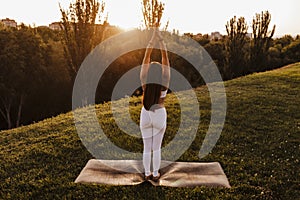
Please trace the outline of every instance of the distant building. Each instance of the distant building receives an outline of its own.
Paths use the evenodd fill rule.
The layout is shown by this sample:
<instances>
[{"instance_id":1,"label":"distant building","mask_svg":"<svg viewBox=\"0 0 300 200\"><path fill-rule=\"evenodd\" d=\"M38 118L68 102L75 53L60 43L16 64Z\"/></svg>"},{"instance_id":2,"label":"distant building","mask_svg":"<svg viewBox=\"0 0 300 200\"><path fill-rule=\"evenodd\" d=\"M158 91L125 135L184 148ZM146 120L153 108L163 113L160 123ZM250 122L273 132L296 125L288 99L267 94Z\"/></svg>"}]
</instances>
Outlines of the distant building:
<instances>
[{"instance_id":1,"label":"distant building","mask_svg":"<svg viewBox=\"0 0 300 200\"><path fill-rule=\"evenodd\" d=\"M210 38L212 40L218 40L222 39L223 36L218 32L212 32Z\"/></svg>"},{"instance_id":2,"label":"distant building","mask_svg":"<svg viewBox=\"0 0 300 200\"><path fill-rule=\"evenodd\" d=\"M12 19L6 18L7 19L2 19L1 21L5 26L12 27L16 28L17 26L17 22L16 21Z\"/></svg>"},{"instance_id":3,"label":"distant building","mask_svg":"<svg viewBox=\"0 0 300 200\"><path fill-rule=\"evenodd\" d=\"M50 24L49 23L49 28L53 30L58 30L58 31L62 30L61 24L63 23L60 22L54 22Z\"/></svg>"}]
</instances>

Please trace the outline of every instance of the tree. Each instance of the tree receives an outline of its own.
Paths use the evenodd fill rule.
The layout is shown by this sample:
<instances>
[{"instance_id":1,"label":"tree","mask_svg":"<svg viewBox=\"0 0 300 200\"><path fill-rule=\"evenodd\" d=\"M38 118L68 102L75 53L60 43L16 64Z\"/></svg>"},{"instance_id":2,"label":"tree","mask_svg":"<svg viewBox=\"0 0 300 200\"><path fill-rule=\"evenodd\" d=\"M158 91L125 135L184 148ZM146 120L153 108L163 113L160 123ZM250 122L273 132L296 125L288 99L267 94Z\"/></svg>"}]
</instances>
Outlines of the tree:
<instances>
[{"instance_id":1,"label":"tree","mask_svg":"<svg viewBox=\"0 0 300 200\"><path fill-rule=\"evenodd\" d=\"M276 25L274 25L271 31L268 30L271 19L271 14L267 11L265 12L260 13L262 14L256 14L255 19L254 17L252 25L253 39L251 45L250 57L251 63L251 67L252 71L261 71L267 69L268 61L268 51L271 44L271 40L274 34Z\"/></svg>"},{"instance_id":2,"label":"tree","mask_svg":"<svg viewBox=\"0 0 300 200\"><path fill-rule=\"evenodd\" d=\"M247 33L248 27L243 16L237 19L235 15L229 22L225 25L227 33L228 36L227 36L225 44L226 54L226 78L230 79L237 76L242 75L240 74L245 73L247 64L246 60L247 52L245 48L247 41Z\"/></svg>"},{"instance_id":3,"label":"tree","mask_svg":"<svg viewBox=\"0 0 300 200\"><path fill-rule=\"evenodd\" d=\"M13 120L14 116L12 116L12 110L14 107L15 100L17 97L16 91L17 89L16 80L22 79L22 72L24 69L24 65L23 60L18 57L22 54L22 50L20 53L19 50L20 50L18 45L16 36L11 29L1 29L0 32L0 94L1 92L0 101L0 111L1 117L5 120L7 129L14 127ZM5 126L4 124L1 126Z\"/></svg>"},{"instance_id":4,"label":"tree","mask_svg":"<svg viewBox=\"0 0 300 200\"><path fill-rule=\"evenodd\" d=\"M157 1L159 0L143 0L142 5L142 10L143 14L144 22L145 27L148 29L152 27L160 27L161 23L161 19L164 9L164 4L160 2Z\"/></svg>"},{"instance_id":5,"label":"tree","mask_svg":"<svg viewBox=\"0 0 300 200\"><path fill-rule=\"evenodd\" d=\"M290 63L299 62L300 60L300 40L299 38L289 44L288 46L284 47L282 51L285 58L286 60L287 58L288 63Z\"/></svg>"},{"instance_id":6,"label":"tree","mask_svg":"<svg viewBox=\"0 0 300 200\"><path fill-rule=\"evenodd\" d=\"M15 29L6 29L0 30L0 93L2 94L0 97L0 113L6 122L6 126L8 129L19 126L21 121L21 116L24 104L28 96L36 91L36 87L40 86L44 78L45 64L43 55L44 47L40 37L39 37L31 30L33 29L23 26L19 30Z\"/></svg>"},{"instance_id":7,"label":"tree","mask_svg":"<svg viewBox=\"0 0 300 200\"><path fill-rule=\"evenodd\" d=\"M283 37L274 39L273 41L273 45L280 45L281 49L287 46L293 42L294 40L294 38L290 35L284 35Z\"/></svg>"},{"instance_id":8,"label":"tree","mask_svg":"<svg viewBox=\"0 0 300 200\"><path fill-rule=\"evenodd\" d=\"M72 82L74 81L77 73L81 64L85 58L90 52L102 39L103 34L107 25L106 19L102 24L96 24L97 18L101 22L103 12L104 14L105 2L99 2L96 0L76 0L76 2L70 4L69 10L65 10L60 7L61 15L62 13L62 27L64 31L64 36L65 50L68 60L68 69Z\"/></svg>"},{"instance_id":9,"label":"tree","mask_svg":"<svg viewBox=\"0 0 300 200\"><path fill-rule=\"evenodd\" d=\"M210 43L210 39L208 34L203 34L205 35L201 35L193 36L193 39L197 41L201 46L204 46Z\"/></svg>"},{"instance_id":10,"label":"tree","mask_svg":"<svg viewBox=\"0 0 300 200\"><path fill-rule=\"evenodd\" d=\"M224 42L220 40L216 41L212 41L208 43L204 46L205 49L209 54L214 61L220 71L220 73L224 76L225 72L224 68L225 64L226 57L225 46ZM224 77L222 78L224 79L227 77Z\"/></svg>"}]
</instances>

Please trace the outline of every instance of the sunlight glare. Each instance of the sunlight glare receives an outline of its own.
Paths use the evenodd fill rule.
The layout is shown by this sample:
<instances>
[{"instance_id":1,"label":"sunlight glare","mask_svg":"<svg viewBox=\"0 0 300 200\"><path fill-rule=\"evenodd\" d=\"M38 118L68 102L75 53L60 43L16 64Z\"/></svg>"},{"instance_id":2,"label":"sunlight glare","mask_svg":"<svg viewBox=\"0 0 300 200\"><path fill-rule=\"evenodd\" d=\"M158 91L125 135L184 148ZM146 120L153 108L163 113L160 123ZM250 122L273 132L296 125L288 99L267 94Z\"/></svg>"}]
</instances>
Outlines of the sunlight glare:
<instances>
[{"instance_id":1,"label":"sunlight glare","mask_svg":"<svg viewBox=\"0 0 300 200\"><path fill-rule=\"evenodd\" d=\"M140 0L121 1L119 0L109 0L111 1L106 1L105 5L105 13L108 13L108 21L110 24L118 26L123 29L128 30L135 28L140 27L142 23L142 16Z\"/></svg>"}]
</instances>

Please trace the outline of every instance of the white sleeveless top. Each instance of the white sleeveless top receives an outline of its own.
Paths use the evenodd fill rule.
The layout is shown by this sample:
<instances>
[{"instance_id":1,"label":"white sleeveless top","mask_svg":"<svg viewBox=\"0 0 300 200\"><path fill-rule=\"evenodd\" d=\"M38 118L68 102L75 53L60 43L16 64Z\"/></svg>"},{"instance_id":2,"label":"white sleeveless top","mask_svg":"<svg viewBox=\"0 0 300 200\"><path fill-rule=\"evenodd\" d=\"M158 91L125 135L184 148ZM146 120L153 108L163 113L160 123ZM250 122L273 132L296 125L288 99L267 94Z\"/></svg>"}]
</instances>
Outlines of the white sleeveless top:
<instances>
[{"instance_id":1,"label":"white sleeveless top","mask_svg":"<svg viewBox=\"0 0 300 200\"><path fill-rule=\"evenodd\" d=\"M167 94L167 91L169 90L164 90L166 91L161 91L161 95L160 98L165 98Z\"/></svg>"}]
</instances>

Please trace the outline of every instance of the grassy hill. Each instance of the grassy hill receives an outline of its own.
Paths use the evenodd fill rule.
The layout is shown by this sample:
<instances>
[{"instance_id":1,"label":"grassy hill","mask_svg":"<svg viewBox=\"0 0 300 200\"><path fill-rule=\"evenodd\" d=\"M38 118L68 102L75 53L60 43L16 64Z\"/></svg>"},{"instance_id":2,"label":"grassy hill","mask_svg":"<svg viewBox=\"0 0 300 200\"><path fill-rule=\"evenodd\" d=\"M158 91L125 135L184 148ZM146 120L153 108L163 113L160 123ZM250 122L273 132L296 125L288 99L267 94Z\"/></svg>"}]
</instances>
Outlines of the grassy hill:
<instances>
[{"instance_id":1,"label":"grassy hill","mask_svg":"<svg viewBox=\"0 0 300 200\"><path fill-rule=\"evenodd\" d=\"M201 122L196 139L185 154L181 156L179 161L219 161L227 175L232 189L199 187L193 188L183 188L155 187L148 183L144 183L136 186L110 186L91 184L75 184L74 181L88 160L94 157L86 150L76 132L73 119L73 113L71 112L47 119L37 123L7 131L0 131L0 199L293 199L300 196L299 160L300 147L300 62L276 70L250 75L225 82L228 105L226 121L221 136L211 154L201 160L197 157L204 136L208 127L210 116L210 101L207 87L200 87L195 90L200 101ZM116 144L130 150L142 152L142 140L127 138L115 128L110 109L110 103L95 106L99 119L105 130L112 130L110 137ZM169 95L166 104L168 115L168 123L167 136L164 141L163 145L167 144L172 138L178 127L178 103L175 96ZM140 98L132 98L130 111L133 119L137 121L141 107ZM124 142L125 138L129 142Z\"/></svg>"}]
</instances>

